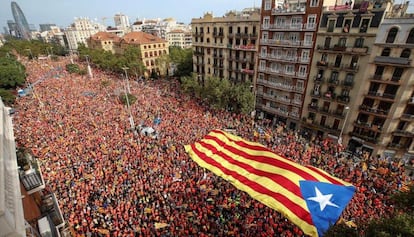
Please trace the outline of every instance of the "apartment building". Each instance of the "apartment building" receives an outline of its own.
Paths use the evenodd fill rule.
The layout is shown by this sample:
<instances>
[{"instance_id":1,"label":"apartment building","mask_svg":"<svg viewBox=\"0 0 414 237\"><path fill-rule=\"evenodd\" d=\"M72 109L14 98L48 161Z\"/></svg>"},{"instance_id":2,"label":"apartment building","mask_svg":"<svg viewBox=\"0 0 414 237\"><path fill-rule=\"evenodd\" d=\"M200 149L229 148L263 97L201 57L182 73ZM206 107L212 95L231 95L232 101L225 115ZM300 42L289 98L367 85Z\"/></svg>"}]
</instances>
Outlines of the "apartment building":
<instances>
[{"instance_id":1,"label":"apartment building","mask_svg":"<svg viewBox=\"0 0 414 237\"><path fill-rule=\"evenodd\" d=\"M12 120L9 107L6 107L0 98L0 145L0 171L0 180L2 184L0 188L0 236L14 236L18 237L29 236L49 236L53 237L62 236L71 236L71 231L67 225L60 209L58 201L54 193L47 190L46 185L41 169L41 165L36 158L26 153L16 152L16 146L14 137Z\"/></svg>"},{"instance_id":2,"label":"apartment building","mask_svg":"<svg viewBox=\"0 0 414 237\"><path fill-rule=\"evenodd\" d=\"M70 26L65 29L65 33L67 40L69 49L72 50L77 50L79 42L80 43L87 45L87 44L86 40L92 35L96 33L101 31L105 31L105 26L101 24L92 21L88 18L77 18Z\"/></svg>"},{"instance_id":3,"label":"apartment building","mask_svg":"<svg viewBox=\"0 0 414 237\"><path fill-rule=\"evenodd\" d=\"M311 70L311 61L315 45L317 27L319 23L322 5L322 1L316 0L307 0L277 2L269 0L262 0L261 28L258 58L256 89L256 108L260 117L264 117L273 120L273 123L283 123L292 129L298 129L301 120L300 116L304 106L305 92L308 82L309 74Z\"/></svg>"},{"instance_id":4,"label":"apartment building","mask_svg":"<svg viewBox=\"0 0 414 237\"><path fill-rule=\"evenodd\" d=\"M372 52L369 58L369 64L364 68L365 74L365 84L362 88L362 92L358 96L359 102L355 108L355 115L350 117L350 123L344 137L349 139L348 147L353 150L361 149L375 155L380 154L384 156L402 158L409 160L414 158L413 142L414 134L414 65L413 61L414 39L414 14L405 14L409 3L394 5L385 15L384 19L378 29L377 36L372 47Z\"/></svg>"},{"instance_id":5,"label":"apartment building","mask_svg":"<svg viewBox=\"0 0 414 237\"><path fill-rule=\"evenodd\" d=\"M193 18L191 22L193 37L192 41L194 53L193 56L193 71L198 75L201 80L207 77L216 77L228 79L235 83L242 82L254 83L255 64L258 42L258 37L260 22L260 8L247 8L240 12L230 11L222 17L213 17L212 13L206 13L203 17L197 18Z\"/></svg>"},{"instance_id":6,"label":"apartment building","mask_svg":"<svg viewBox=\"0 0 414 237\"><path fill-rule=\"evenodd\" d=\"M376 54L374 44L377 35L380 31L380 25L386 12L390 7L390 1L375 5L368 2L362 2L351 5L342 5L324 6L317 34L316 47L313 58L302 115L303 120L302 128L310 134L321 137L329 137L343 144L348 144L353 125L357 115L361 101L368 86L370 74L366 74L370 64L370 55ZM347 149L354 150L351 146Z\"/></svg>"},{"instance_id":7,"label":"apartment building","mask_svg":"<svg viewBox=\"0 0 414 237\"><path fill-rule=\"evenodd\" d=\"M190 31L186 31L181 29L178 29L167 32L167 41L168 41L170 46L173 46L178 47L183 49L190 48L192 45L192 32Z\"/></svg>"}]
</instances>

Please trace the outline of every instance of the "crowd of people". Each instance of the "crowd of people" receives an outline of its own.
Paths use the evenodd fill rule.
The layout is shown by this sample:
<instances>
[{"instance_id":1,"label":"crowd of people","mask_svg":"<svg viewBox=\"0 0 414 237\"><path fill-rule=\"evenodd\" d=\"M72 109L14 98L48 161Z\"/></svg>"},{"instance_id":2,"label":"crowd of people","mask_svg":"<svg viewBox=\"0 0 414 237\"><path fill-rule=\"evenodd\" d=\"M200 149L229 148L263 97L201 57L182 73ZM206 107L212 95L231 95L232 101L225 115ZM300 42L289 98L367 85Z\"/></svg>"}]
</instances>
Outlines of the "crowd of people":
<instances>
[{"instance_id":1,"label":"crowd of people","mask_svg":"<svg viewBox=\"0 0 414 237\"><path fill-rule=\"evenodd\" d=\"M343 149L334 142L322 138L307 139L281 125L275 128L268 120L258 120L254 124L250 116L209 109L193 98L180 92L179 82L171 80L137 81L130 78L130 91L137 99L131 106L131 113L136 125L153 127L159 135L155 138L131 131L130 115L127 107L120 101L119 96L125 89L125 80L119 75L110 74L94 69L92 78L84 75L70 74L63 70L51 75L49 72L59 66L63 68L67 62L63 59L57 62L43 62L31 61L25 62L28 73L27 82L33 84L41 78L43 79L33 86L32 95L18 98L13 120L17 146L28 148L40 162L47 185L57 196L65 218L79 236L304 236L303 232L277 212L253 199L224 180L205 170L192 161L184 150L184 146L200 139L213 129L231 128L246 139L259 141L279 154L304 165L314 165L357 186L356 194L342 215L342 219L360 223L390 214L393 210L389 197L402 184L408 180L400 163L386 161L380 157L361 156L357 161L344 155ZM259 125L265 135L256 132Z\"/></svg>"}]
</instances>

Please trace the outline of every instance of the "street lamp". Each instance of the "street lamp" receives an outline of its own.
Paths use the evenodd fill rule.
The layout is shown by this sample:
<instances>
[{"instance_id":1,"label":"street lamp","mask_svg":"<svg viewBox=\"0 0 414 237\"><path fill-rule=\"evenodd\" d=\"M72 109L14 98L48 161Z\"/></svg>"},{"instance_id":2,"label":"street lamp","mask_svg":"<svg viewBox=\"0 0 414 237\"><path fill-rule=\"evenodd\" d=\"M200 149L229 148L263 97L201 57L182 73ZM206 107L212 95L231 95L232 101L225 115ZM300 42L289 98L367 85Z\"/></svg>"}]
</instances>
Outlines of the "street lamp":
<instances>
[{"instance_id":1,"label":"street lamp","mask_svg":"<svg viewBox=\"0 0 414 237\"><path fill-rule=\"evenodd\" d=\"M347 122L348 117L350 108L347 106L346 108L345 106L346 113L343 125L342 126L338 140L338 144L341 144L342 146L342 137L345 126Z\"/></svg>"},{"instance_id":2,"label":"street lamp","mask_svg":"<svg viewBox=\"0 0 414 237\"><path fill-rule=\"evenodd\" d=\"M125 88L125 94L127 105L127 107L129 115L129 120L131 128L134 132L135 135L135 125L131 110L129 100L129 96L130 92L128 76L127 71L128 67L124 66L122 69L124 70L125 74L125 81L126 79Z\"/></svg>"},{"instance_id":3,"label":"street lamp","mask_svg":"<svg viewBox=\"0 0 414 237\"><path fill-rule=\"evenodd\" d=\"M87 66L88 74L90 78L93 78L92 72L89 61L89 55L85 55L86 60L87 62Z\"/></svg>"},{"instance_id":4,"label":"street lamp","mask_svg":"<svg viewBox=\"0 0 414 237\"><path fill-rule=\"evenodd\" d=\"M121 68L124 70L126 82L128 93L131 93L130 88L129 80L128 76L127 71L129 68L125 66Z\"/></svg>"}]
</instances>

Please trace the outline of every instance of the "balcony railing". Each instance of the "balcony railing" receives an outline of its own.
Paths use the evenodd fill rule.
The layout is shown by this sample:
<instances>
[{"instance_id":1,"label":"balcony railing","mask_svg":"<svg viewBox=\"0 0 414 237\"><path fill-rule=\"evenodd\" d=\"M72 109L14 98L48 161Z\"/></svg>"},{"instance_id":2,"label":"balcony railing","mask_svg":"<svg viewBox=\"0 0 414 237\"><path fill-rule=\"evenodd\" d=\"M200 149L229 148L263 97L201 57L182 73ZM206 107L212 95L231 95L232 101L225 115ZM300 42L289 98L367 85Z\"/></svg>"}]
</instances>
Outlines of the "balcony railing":
<instances>
[{"instance_id":1,"label":"balcony railing","mask_svg":"<svg viewBox=\"0 0 414 237\"><path fill-rule=\"evenodd\" d=\"M313 43L312 41L304 41L294 40L296 41L290 40L286 40L268 39L261 39L260 42L265 45L277 45L291 47L312 47Z\"/></svg>"},{"instance_id":2,"label":"balcony railing","mask_svg":"<svg viewBox=\"0 0 414 237\"><path fill-rule=\"evenodd\" d=\"M254 74L254 70L252 69L242 69L240 70L243 74L244 73L252 75Z\"/></svg>"},{"instance_id":3,"label":"balcony railing","mask_svg":"<svg viewBox=\"0 0 414 237\"><path fill-rule=\"evenodd\" d=\"M281 15L298 14L305 14L306 10L306 8L304 7L298 7L294 9L292 8L294 7L290 7L286 8L273 8L271 12L272 15Z\"/></svg>"},{"instance_id":4,"label":"balcony railing","mask_svg":"<svg viewBox=\"0 0 414 237\"><path fill-rule=\"evenodd\" d=\"M316 28L316 24L306 23L304 24L300 23L298 24L273 24L269 25L269 29L280 30L290 30L294 31L311 30L315 30Z\"/></svg>"},{"instance_id":5,"label":"balcony railing","mask_svg":"<svg viewBox=\"0 0 414 237\"><path fill-rule=\"evenodd\" d=\"M395 94L381 93L383 92L373 91L369 91L368 94L369 96L380 97L382 98L394 100L395 98Z\"/></svg>"},{"instance_id":6,"label":"balcony railing","mask_svg":"<svg viewBox=\"0 0 414 237\"><path fill-rule=\"evenodd\" d=\"M383 56L377 56L374 58L374 62L377 63L389 64L393 65L406 66L410 66L411 60L412 59L407 58Z\"/></svg>"},{"instance_id":7,"label":"balcony railing","mask_svg":"<svg viewBox=\"0 0 414 237\"><path fill-rule=\"evenodd\" d=\"M259 71L272 74L276 74L284 76L291 77L306 78L308 74L306 73L297 72L289 71L281 69L274 69L266 67L265 68L261 67L260 69L259 67Z\"/></svg>"},{"instance_id":8,"label":"balcony railing","mask_svg":"<svg viewBox=\"0 0 414 237\"><path fill-rule=\"evenodd\" d=\"M19 170L19 176L22 183L26 190L29 195L42 190L45 188L45 182L43 178L41 170L38 163L36 159L32 158L31 160L28 160L27 165L26 165Z\"/></svg>"},{"instance_id":9,"label":"balcony railing","mask_svg":"<svg viewBox=\"0 0 414 237\"><path fill-rule=\"evenodd\" d=\"M358 47L354 47L343 45L326 46L324 45L317 45L317 50L334 51L339 51L343 52L347 54L367 54L369 48L366 46Z\"/></svg>"},{"instance_id":10,"label":"balcony railing","mask_svg":"<svg viewBox=\"0 0 414 237\"><path fill-rule=\"evenodd\" d=\"M256 46L254 45L228 45L228 49L229 48L240 50L255 51L256 51Z\"/></svg>"},{"instance_id":11,"label":"balcony railing","mask_svg":"<svg viewBox=\"0 0 414 237\"><path fill-rule=\"evenodd\" d=\"M257 79L257 83L260 84L264 85L268 87L269 87L286 91L302 93L304 92L304 88L302 87L297 87L292 85L288 85L280 82L273 82L261 79Z\"/></svg>"}]
</instances>

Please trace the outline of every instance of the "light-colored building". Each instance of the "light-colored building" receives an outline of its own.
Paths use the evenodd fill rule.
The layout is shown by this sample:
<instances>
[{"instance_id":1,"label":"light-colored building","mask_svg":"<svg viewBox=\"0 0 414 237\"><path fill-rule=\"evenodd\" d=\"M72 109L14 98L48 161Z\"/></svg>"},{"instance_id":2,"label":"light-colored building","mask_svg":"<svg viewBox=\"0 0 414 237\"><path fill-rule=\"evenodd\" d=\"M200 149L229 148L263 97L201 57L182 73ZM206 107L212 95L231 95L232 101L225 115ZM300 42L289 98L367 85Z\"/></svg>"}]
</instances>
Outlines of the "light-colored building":
<instances>
[{"instance_id":1,"label":"light-colored building","mask_svg":"<svg viewBox=\"0 0 414 237\"><path fill-rule=\"evenodd\" d=\"M192 42L194 51L193 58L193 70L202 80L206 77L216 77L229 79L233 82L247 82L253 85L258 41L257 42L260 23L260 8L249 8L239 12L230 11L224 17L213 17L213 13L207 13L202 17L192 19L191 25L193 36Z\"/></svg>"},{"instance_id":2,"label":"light-colored building","mask_svg":"<svg viewBox=\"0 0 414 237\"><path fill-rule=\"evenodd\" d=\"M391 6L390 2L384 2L380 4L368 4L368 1L351 5L336 5L324 7L321 18L317 35L316 50L313 56L312 65L310 73L302 115L303 121L302 128L313 136L330 137L340 143L347 145L349 150L354 151L357 144L348 144L350 140L361 141L361 138L369 133L362 132L364 124L356 124L356 121L371 122L365 109L364 115L357 119L361 106L362 98L368 94L370 80L373 72L367 73L372 61L371 56L377 54L377 48L373 46L377 36L381 31L380 26L386 12ZM377 111L378 116L374 123L382 125L387 116L382 115ZM379 100L371 100L370 105L377 109ZM380 106L385 112L392 104L391 100L387 106ZM375 141L375 136L366 136L365 140Z\"/></svg>"},{"instance_id":3,"label":"light-colored building","mask_svg":"<svg viewBox=\"0 0 414 237\"><path fill-rule=\"evenodd\" d=\"M385 157L395 157L409 160L414 158L414 146L413 142L414 134L414 65L413 61L414 55L414 15L405 13L409 3L394 5L386 14L384 19L378 29L367 66L364 66L364 84L361 89L361 93L357 95L358 102L352 114L344 134L344 140L349 140L348 147L353 151L362 150L374 155L381 155Z\"/></svg>"},{"instance_id":4,"label":"light-colored building","mask_svg":"<svg viewBox=\"0 0 414 237\"><path fill-rule=\"evenodd\" d=\"M49 29L45 31L41 31L37 33L37 38L41 38L44 42L51 43L56 43L64 47L68 46L65 43L65 36L64 32L62 32L60 28L54 25L50 24L49 24L46 26L41 27L44 29Z\"/></svg>"},{"instance_id":5,"label":"light-colored building","mask_svg":"<svg viewBox=\"0 0 414 237\"><path fill-rule=\"evenodd\" d=\"M322 5L322 1L314 0L289 0L282 3L269 0L262 0L261 30L258 57L256 89L256 107L258 116L272 120L273 124L280 123L286 124L290 129L298 129L301 121L301 112L306 105L304 104L306 88L308 84L309 76L312 66L311 60L313 55L317 29L319 22Z\"/></svg>"},{"instance_id":6,"label":"light-colored building","mask_svg":"<svg viewBox=\"0 0 414 237\"><path fill-rule=\"evenodd\" d=\"M170 46L173 46L178 47L183 49L188 48L190 48L192 45L192 32L190 31L186 31L179 29L175 30L173 30L167 33L167 41L168 41Z\"/></svg>"},{"instance_id":7,"label":"light-colored building","mask_svg":"<svg viewBox=\"0 0 414 237\"><path fill-rule=\"evenodd\" d=\"M20 184L17 163L15 142L12 124L12 120L9 114L9 108L4 106L4 105L0 97L0 196L0 236L17 236L21 237L26 236L25 227L25 222L22 203L22 195L20 189Z\"/></svg>"},{"instance_id":8,"label":"light-colored building","mask_svg":"<svg viewBox=\"0 0 414 237\"><path fill-rule=\"evenodd\" d=\"M160 57L164 55L169 55L169 45L167 41L156 36L143 32L131 32L126 34L119 43L118 48L120 53L127 47L132 45L139 47L141 54L141 59L143 63L146 68L145 76L150 76L154 72L160 75L165 75L166 73L163 69L158 66L156 60Z\"/></svg>"},{"instance_id":9,"label":"light-colored building","mask_svg":"<svg viewBox=\"0 0 414 237\"><path fill-rule=\"evenodd\" d=\"M131 46L139 48L141 53L141 59L143 64L146 68L146 71L144 73L146 77L150 77L153 72L159 75L166 75L166 67L162 67L157 61L157 59L164 56L169 54L169 42L153 35L143 32L131 32L127 34L122 37L119 37L114 34L106 32L100 32L90 37L87 41L89 47L95 49L103 49L107 51L110 51L115 54L123 54L125 49Z\"/></svg>"},{"instance_id":10,"label":"light-colored building","mask_svg":"<svg viewBox=\"0 0 414 237\"><path fill-rule=\"evenodd\" d=\"M163 39L167 39L167 33L174 30L181 30L188 31L191 29L190 26L182 23L177 22L174 18L170 18L162 19L162 20L159 18L155 19L147 19L137 20L132 24L131 29L134 32L142 31L147 33L152 34Z\"/></svg>"},{"instance_id":11,"label":"light-colored building","mask_svg":"<svg viewBox=\"0 0 414 237\"><path fill-rule=\"evenodd\" d=\"M130 29L130 24L128 16L125 15L121 13L119 13L115 15L114 18L115 27L122 30L127 31Z\"/></svg>"},{"instance_id":12,"label":"light-colored building","mask_svg":"<svg viewBox=\"0 0 414 237\"><path fill-rule=\"evenodd\" d=\"M72 50L77 50L79 42L80 43L84 43L86 46L87 44L86 40L91 36L101 31L105 31L105 26L99 23L94 22L92 21L88 18L77 18L71 25L65 29L65 33L67 40L69 49Z\"/></svg>"},{"instance_id":13,"label":"light-colored building","mask_svg":"<svg viewBox=\"0 0 414 237\"><path fill-rule=\"evenodd\" d=\"M103 50L112 52L114 54L115 52L114 45L119 42L121 38L116 35L116 34L108 32L98 32L87 39L87 44L89 48L94 49L103 49Z\"/></svg>"}]
</instances>

